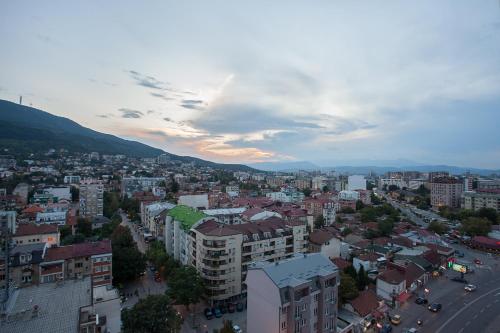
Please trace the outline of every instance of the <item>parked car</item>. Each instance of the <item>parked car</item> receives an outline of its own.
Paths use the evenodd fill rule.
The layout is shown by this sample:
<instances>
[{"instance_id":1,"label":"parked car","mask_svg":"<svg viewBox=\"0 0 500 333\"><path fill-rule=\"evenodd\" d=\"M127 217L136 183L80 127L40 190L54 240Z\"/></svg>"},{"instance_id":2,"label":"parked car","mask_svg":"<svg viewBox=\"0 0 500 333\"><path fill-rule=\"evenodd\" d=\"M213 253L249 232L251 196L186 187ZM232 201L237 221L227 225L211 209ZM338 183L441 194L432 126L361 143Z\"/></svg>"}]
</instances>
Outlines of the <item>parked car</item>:
<instances>
[{"instance_id":1,"label":"parked car","mask_svg":"<svg viewBox=\"0 0 500 333\"><path fill-rule=\"evenodd\" d=\"M234 325L233 328L234 333L243 333L242 329L237 325Z\"/></svg>"},{"instance_id":2,"label":"parked car","mask_svg":"<svg viewBox=\"0 0 500 333\"><path fill-rule=\"evenodd\" d=\"M214 318L214 315L211 309L210 308L207 308L204 310L204 314L207 320L210 320Z\"/></svg>"},{"instance_id":3,"label":"parked car","mask_svg":"<svg viewBox=\"0 0 500 333\"><path fill-rule=\"evenodd\" d=\"M219 308L220 308L221 313L224 314L228 312L227 306L226 304L222 304Z\"/></svg>"},{"instance_id":4,"label":"parked car","mask_svg":"<svg viewBox=\"0 0 500 333\"><path fill-rule=\"evenodd\" d=\"M391 323L395 325L399 325L401 322L401 316L398 314L395 315L390 317L390 319Z\"/></svg>"},{"instance_id":5,"label":"parked car","mask_svg":"<svg viewBox=\"0 0 500 333\"><path fill-rule=\"evenodd\" d=\"M229 303L227 308L229 313L234 313L236 311L236 307L234 303Z\"/></svg>"},{"instance_id":6,"label":"parked car","mask_svg":"<svg viewBox=\"0 0 500 333\"><path fill-rule=\"evenodd\" d=\"M451 281L463 283L467 284L468 282L467 280L461 277L457 277L459 276L451 278Z\"/></svg>"},{"instance_id":7,"label":"parked car","mask_svg":"<svg viewBox=\"0 0 500 333\"><path fill-rule=\"evenodd\" d=\"M216 318L220 318L222 317L222 313L219 308L214 308L213 311L214 315Z\"/></svg>"},{"instance_id":8,"label":"parked car","mask_svg":"<svg viewBox=\"0 0 500 333\"><path fill-rule=\"evenodd\" d=\"M393 329L392 325L388 324L384 324L380 330L380 333L391 333Z\"/></svg>"},{"instance_id":9,"label":"parked car","mask_svg":"<svg viewBox=\"0 0 500 333\"><path fill-rule=\"evenodd\" d=\"M237 313L238 312L242 312L244 310L244 306L243 303L239 302L238 302L236 306Z\"/></svg>"},{"instance_id":10,"label":"parked car","mask_svg":"<svg viewBox=\"0 0 500 333\"><path fill-rule=\"evenodd\" d=\"M432 304L428 306L428 309L433 312L437 312L441 310L442 306L440 303L432 303Z\"/></svg>"},{"instance_id":11,"label":"parked car","mask_svg":"<svg viewBox=\"0 0 500 333\"><path fill-rule=\"evenodd\" d=\"M474 263L478 265L482 265L483 264L481 260L476 258L475 260L474 258Z\"/></svg>"},{"instance_id":12,"label":"parked car","mask_svg":"<svg viewBox=\"0 0 500 333\"><path fill-rule=\"evenodd\" d=\"M466 291L471 292L476 290L477 288L476 286L472 284L469 284L465 286L464 289Z\"/></svg>"},{"instance_id":13,"label":"parked car","mask_svg":"<svg viewBox=\"0 0 500 333\"><path fill-rule=\"evenodd\" d=\"M428 302L428 300L422 297L418 297L415 301L416 304L427 304Z\"/></svg>"}]
</instances>

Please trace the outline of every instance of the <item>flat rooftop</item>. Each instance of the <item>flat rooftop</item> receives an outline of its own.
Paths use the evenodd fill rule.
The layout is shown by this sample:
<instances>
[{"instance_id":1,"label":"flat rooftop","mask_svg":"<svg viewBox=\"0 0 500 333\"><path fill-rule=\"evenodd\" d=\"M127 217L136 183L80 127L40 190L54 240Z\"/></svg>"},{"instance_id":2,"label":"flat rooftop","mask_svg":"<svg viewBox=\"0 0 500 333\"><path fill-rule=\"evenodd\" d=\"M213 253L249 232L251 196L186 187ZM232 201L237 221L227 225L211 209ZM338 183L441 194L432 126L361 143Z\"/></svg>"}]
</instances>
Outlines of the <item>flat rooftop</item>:
<instances>
[{"instance_id":1,"label":"flat rooftop","mask_svg":"<svg viewBox=\"0 0 500 333\"><path fill-rule=\"evenodd\" d=\"M41 332L61 333L72 332L78 332L79 318L79 308L92 304L91 295L91 281L89 276L88 278L73 280L67 280L59 284L55 283L40 284L39 286L33 286L16 290L9 300L7 307L7 318L0 321L0 331L12 333ZM38 311L34 311L34 306L38 306Z\"/></svg>"}]
</instances>

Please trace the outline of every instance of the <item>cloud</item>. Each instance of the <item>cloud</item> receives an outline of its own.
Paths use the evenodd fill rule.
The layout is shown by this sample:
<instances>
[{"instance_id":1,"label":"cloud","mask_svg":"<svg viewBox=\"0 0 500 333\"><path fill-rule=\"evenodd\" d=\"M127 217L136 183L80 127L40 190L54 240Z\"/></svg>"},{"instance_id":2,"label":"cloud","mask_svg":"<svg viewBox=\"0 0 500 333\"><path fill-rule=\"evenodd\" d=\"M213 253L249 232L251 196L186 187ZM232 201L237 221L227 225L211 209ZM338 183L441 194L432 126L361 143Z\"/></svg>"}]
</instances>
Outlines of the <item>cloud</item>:
<instances>
[{"instance_id":1,"label":"cloud","mask_svg":"<svg viewBox=\"0 0 500 333\"><path fill-rule=\"evenodd\" d=\"M151 96L156 97L162 99L166 101L174 100L174 98L166 96L165 94L154 92L150 92Z\"/></svg>"},{"instance_id":2,"label":"cloud","mask_svg":"<svg viewBox=\"0 0 500 333\"><path fill-rule=\"evenodd\" d=\"M166 86L168 85L168 82L161 81L152 76L148 75L145 75L133 70L129 70L128 72L132 78L133 79L134 79L137 85L142 86L148 88L159 90L167 90Z\"/></svg>"},{"instance_id":3,"label":"cloud","mask_svg":"<svg viewBox=\"0 0 500 333\"><path fill-rule=\"evenodd\" d=\"M121 108L117 110L123 113L122 114L121 117L124 118L131 118L135 119L140 118L145 114L142 112L137 110L126 108Z\"/></svg>"}]
</instances>

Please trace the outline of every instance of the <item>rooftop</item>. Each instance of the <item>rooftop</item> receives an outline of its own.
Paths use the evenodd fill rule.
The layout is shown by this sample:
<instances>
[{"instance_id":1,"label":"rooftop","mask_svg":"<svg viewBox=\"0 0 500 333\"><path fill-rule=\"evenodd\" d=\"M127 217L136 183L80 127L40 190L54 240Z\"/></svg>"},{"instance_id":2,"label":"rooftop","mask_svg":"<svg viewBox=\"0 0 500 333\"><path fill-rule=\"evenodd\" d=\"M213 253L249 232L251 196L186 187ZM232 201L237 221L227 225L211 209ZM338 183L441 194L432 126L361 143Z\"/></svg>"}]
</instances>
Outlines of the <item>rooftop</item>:
<instances>
[{"instance_id":1,"label":"rooftop","mask_svg":"<svg viewBox=\"0 0 500 333\"><path fill-rule=\"evenodd\" d=\"M298 254L289 259L273 263L263 262L258 262L251 265L249 269L262 269L275 284L279 288L297 286L308 282L313 278L319 276L326 276L338 272L338 268L326 257L318 252L313 254Z\"/></svg>"},{"instance_id":2,"label":"rooftop","mask_svg":"<svg viewBox=\"0 0 500 333\"><path fill-rule=\"evenodd\" d=\"M9 300L7 308L8 318L5 322L0 322L0 331L12 333L39 332L64 333L69 332L78 332L79 307L91 305L91 281L89 276L88 278L76 280L69 280L59 284L54 283L42 284L19 289L14 292ZM37 306L38 310L33 310Z\"/></svg>"},{"instance_id":3,"label":"rooftop","mask_svg":"<svg viewBox=\"0 0 500 333\"><path fill-rule=\"evenodd\" d=\"M18 227L14 236L23 236L43 234L48 234L57 233L58 231L58 225L46 224L23 223L22 223L17 226Z\"/></svg>"},{"instance_id":4,"label":"rooftop","mask_svg":"<svg viewBox=\"0 0 500 333\"><path fill-rule=\"evenodd\" d=\"M183 205L178 205L168 211L168 216L171 216L174 220L179 221L182 225L183 229L188 230L196 223L203 218L207 217L204 213L193 208Z\"/></svg>"},{"instance_id":5,"label":"rooftop","mask_svg":"<svg viewBox=\"0 0 500 333\"><path fill-rule=\"evenodd\" d=\"M89 256L103 254L112 253L111 242L110 240L101 240L103 241L88 243L82 243L65 246L56 247L52 247L48 249L45 257L45 261L65 260L70 258L79 257Z\"/></svg>"}]
</instances>

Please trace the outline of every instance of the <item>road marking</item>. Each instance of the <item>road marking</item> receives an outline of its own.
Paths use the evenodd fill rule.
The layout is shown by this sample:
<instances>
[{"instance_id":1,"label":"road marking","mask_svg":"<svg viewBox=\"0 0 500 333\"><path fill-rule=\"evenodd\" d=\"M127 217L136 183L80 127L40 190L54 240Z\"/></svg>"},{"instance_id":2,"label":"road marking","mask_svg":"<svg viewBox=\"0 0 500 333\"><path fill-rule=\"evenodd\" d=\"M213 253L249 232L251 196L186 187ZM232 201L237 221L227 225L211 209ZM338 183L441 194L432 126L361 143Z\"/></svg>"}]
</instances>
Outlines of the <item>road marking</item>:
<instances>
[{"instance_id":1,"label":"road marking","mask_svg":"<svg viewBox=\"0 0 500 333\"><path fill-rule=\"evenodd\" d=\"M470 325L471 322L469 321L467 321L465 325L466 326Z\"/></svg>"},{"instance_id":2,"label":"road marking","mask_svg":"<svg viewBox=\"0 0 500 333\"><path fill-rule=\"evenodd\" d=\"M452 321L465 310L471 305L478 301L479 300L491 294L500 290L500 286L499 288L494 289L480 296L474 300L458 311L445 322L436 332L437 333L441 332L446 325L450 323ZM499 295L500 293L500 292L498 293Z\"/></svg>"}]
</instances>

